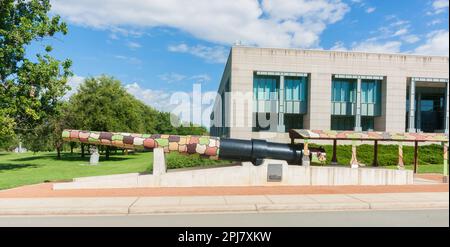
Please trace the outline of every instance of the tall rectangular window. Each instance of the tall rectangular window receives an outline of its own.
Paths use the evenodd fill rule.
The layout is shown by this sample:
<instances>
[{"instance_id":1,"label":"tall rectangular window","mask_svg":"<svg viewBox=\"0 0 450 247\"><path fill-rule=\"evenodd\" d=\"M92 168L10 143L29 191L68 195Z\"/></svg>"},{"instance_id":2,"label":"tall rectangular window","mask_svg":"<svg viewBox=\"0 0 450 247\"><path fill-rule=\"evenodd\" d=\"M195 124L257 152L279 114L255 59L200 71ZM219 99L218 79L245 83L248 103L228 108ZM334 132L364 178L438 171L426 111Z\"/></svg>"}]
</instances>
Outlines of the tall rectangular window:
<instances>
[{"instance_id":1,"label":"tall rectangular window","mask_svg":"<svg viewBox=\"0 0 450 247\"><path fill-rule=\"evenodd\" d=\"M382 81L380 80L369 80L363 79L361 83L362 88L361 97L362 108L363 110L362 114L366 116L377 116L381 115L381 85Z\"/></svg>"},{"instance_id":2,"label":"tall rectangular window","mask_svg":"<svg viewBox=\"0 0 450 247\"><path fill-rule=\"evenodd\" d=\"M356 80L352 79L333 79L332 84L332 101L337 102L354 102L355 100L354 93Z\"/></svg>"},{"instance_id":3,"label":"tall rectangular window","mask_svg":"<svg viewBox=\"0 0 450 247\"><path fill-rule=\"evenodd\" d=\"M278 91L278 78L273 76L260 76L256 75L254 76L253 87L253 94L254 92L253 98L256 100L276 100L276 96Z\"/></svg>"},{"instance_id":4,"label":"tall rectangular window","mask_svg":"<svg viewBox=\"0 0 450 247\"><path fill-rule=\"evenodd\" d=\"M362 93L361 101L362 103L366 103L375 104L379 103L379 96L381 96L381 81L379 80L362 80L361 87L362 85L362 90L361 95Z\"/></svg>"},{"instance_id":5,"label":"tall rectangular window","mask_svg":"<svg viewBox=\"0 0 450 247\"><path fill-rule=\"evenodd\" d=\"M307 77L286 77L285 80L285 100L302 101L306 101L307 80Z\"/></svg>"}]
</instances>

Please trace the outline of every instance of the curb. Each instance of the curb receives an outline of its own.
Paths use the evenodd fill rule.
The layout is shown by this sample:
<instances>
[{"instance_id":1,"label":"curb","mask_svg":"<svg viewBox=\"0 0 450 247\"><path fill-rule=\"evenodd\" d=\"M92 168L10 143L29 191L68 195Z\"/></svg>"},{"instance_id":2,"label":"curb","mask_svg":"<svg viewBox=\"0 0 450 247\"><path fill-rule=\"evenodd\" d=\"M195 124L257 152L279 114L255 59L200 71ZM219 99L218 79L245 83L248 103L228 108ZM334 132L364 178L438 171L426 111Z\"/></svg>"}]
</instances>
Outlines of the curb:
<instances>
[{"instance_id":1,"label":"curb","mask_svg":"<svg viewBox=\"0 0 450 247\"><path fill-rule=\"evenodd\" d=\"M449 208L449 201L432 201L430 202L379 202L367 203L363 202L359 203L315 203L291 204L252 204L230 205L198 205L168 206L136 206L126 207L122 206L112 207L86 208L4 208L0 209L0 216L5 216L24 215L28 216L35 215L55 215L59 216L64 215L130 215L156 214L199 213L237 213L244 212L248 213L281 212L295 211L299 212L306 211L331 211L354 210L372 210L427 209L442 209Z\"/></svg>"}]
</instances>

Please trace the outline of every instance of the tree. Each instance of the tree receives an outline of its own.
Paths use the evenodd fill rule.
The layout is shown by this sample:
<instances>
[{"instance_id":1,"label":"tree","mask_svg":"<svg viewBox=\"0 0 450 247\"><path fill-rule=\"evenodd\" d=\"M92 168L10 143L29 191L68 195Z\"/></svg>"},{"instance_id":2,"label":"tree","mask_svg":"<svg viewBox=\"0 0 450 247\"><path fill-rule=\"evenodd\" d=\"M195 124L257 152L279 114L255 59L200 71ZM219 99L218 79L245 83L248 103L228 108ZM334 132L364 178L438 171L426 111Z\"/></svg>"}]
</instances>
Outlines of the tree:
<instances>
[{"instance_id":1,"label":"tree","mask_svg":"<svg viewBox=\"0 0 450 247\"><path fill-rule=\"evenodd\" d=\"M105 75L96 78L92 77L85 80L80 86L76 94L71 97L69 101L68 115L71 118L69 122L73 123L72 128L90 130L103 131L130 132L141 133L152 132L156 130L156 120L158 112L152 108L146 105L127 92L120 82L114 78ZM107 158L109 155L109 147L106 151Z\"/></svg>"},{"instance_id":2,"label":"tree","mask_svg":"<svg viewBox=\"0 0 450 247\"><path fill-rule=\"evenodd\" d=\"M157 112L136 99L123 88L120 82L112 77L106 76L101 76L96 78L92 77L85 80L80 86L76 94L71 97L69 101L69 110L74 124L74 128L91 130L106 131L135 132L142 132L154 128L155 123L152 123L154 116Z\"/></svg>"},{"instance_id":3,"label":"tree","mask_svg":"<svg viewBox=\"0 0 450 247\"><path fill-rule=\"evenodd\" d=\"M68 77L72 75L70 68L71 64L70 60L59 61L51 56L52 46L46 46L44 51L36 54L35 62L26 57L26 49L32 42L41 41L48 37L52 37L58 33L67 34L67 25L61 21L58 15L51 17L47 15L51 8L49 0L0 0L0 135L11 135L15 132L19 132L32 130L50 116L56 114L60 100L68 88L66 84Z\"/></svg>"}]
</instances>

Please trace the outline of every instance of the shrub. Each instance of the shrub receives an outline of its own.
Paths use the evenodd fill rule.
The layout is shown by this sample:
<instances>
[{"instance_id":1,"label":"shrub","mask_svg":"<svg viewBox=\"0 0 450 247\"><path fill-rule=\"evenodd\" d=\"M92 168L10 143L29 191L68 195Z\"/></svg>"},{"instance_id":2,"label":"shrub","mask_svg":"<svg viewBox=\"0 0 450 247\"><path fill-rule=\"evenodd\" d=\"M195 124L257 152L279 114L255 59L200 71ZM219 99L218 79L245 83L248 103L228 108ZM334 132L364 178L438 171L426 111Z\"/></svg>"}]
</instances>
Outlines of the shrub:
<instances>
[{"instance_id":1,"label":"shrub","mask_svg":"<svg viewBox=\"0 0 450 247\"><path fill-rule=\"evenodd\" d=\"M431 145L419 146L418 158L419 160L419 165L438 164L443 164L443 149L442 145L432 144ZM398 163L398 145L378 145L378 162L380 166L396 166ZM374 146L372 145L365 144L357 147L357 157L359 162L368 165L372 165L373 159L373 154ZM337 158L339 163L345 165L350 163L351 157L351 145L338 145L337 150ZM414 146L409 146L403 145L403 156L405 165L412 165L414 160ZM333 145L322 145L326 151L327 157L327 164L331 163L333 152ZM318 147L319 145L312 144L311 147Z\"/></svg>"},{"instance_id":2,"label":"shrub","mask_svg":"<svg viewBox=\"0 0 450 247\"><path fill-rule=\"evenodd\" d=\"M220 164L224 164L231 163L230 161L224 160L213 160L208 158L204 158L202 157L198 154L193 154L189 155L185 154L181 154L176 152L172 152L168 154L166 154L166 160L167 168L170 169L182 168L193 167L204 166Z\"/></svg>"}]
</instances>

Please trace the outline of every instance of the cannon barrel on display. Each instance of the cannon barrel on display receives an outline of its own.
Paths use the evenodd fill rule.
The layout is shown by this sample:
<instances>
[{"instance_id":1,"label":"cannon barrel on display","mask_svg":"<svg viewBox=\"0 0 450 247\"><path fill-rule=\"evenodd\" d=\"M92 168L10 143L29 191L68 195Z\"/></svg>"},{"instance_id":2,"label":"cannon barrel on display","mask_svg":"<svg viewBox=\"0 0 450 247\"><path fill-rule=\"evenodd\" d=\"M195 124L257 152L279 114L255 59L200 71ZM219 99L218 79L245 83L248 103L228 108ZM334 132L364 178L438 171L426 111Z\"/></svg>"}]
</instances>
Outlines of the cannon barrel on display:
<instances>
[{"instance_id":1,"label":"cannon barrel on display","mask_svg":"<svg viewBox=\"0 0 450 247\"><path fill-rule=\"evenodd\" d=\"M206 158L215 159L222 159L240 161L250 161L257 165L259 160L266 159L273 159L284 160L289 163L294 164L301 164L303 152L303 144L291 144L273 143L262 140L246 140L223 138L207 136L188 136L157 134L138 134L114 132L85 131L79 130L63 130L62 135L64 141L85 143L85 144L110 146L127 149L139 149L152 150L155 148L163 148L165 152L169 152L176 151L182 153L193 154L197 153ZM325 153L321 147L317 149L309 149L313 152Z\"/></svg>"},{"instance_id":2,"label":"cannon barrel on display","mask_svg":"<svg viewBox=\"0 0 450 247\"><path fill-rule=\"evenodd\" d=\"M253 140L227 139L221 138L219 158L223 159L245 161L253 161L255 165L259 163L257 161L266 158L284 160L292 164L300 164L302 159L302 154L303 144L299 144L295 145L291 144L274 143L263 140L251 139Z\"/></svg>"}]
</instances>

